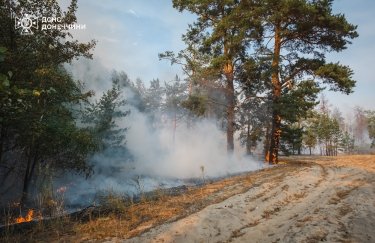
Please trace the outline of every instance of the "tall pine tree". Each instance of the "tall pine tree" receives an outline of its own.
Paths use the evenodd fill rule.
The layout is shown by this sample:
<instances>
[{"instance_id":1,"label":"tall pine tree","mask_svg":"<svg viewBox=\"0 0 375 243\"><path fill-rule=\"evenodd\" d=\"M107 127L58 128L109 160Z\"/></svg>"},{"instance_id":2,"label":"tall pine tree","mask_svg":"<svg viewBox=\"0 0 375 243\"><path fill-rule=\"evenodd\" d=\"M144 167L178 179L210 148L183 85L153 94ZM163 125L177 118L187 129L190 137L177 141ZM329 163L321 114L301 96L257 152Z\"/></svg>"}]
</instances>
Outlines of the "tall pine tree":
<instances>
[{"instance_id":1,"label":"tall pine tree","mask_svg":"<svg viewBox=\"0 0 375 243\"><path fill-rule=\"evenodd\" d=\"M249 23L258 23L260 28L259 45L254 52L258 55L269 57L271 64L272 102L272 124L270 144L266 159L269 163L277 163L280 143L280 138L282 131L283 111L285 107L282 103L283 97L288 93L286 89L308 80L320 84L328 84L333 91L339 91L349 94L355 85L350 68L339 63L326 63L325 53L329 52L339 52L345 49L352 39L357 37L356 27L348 22L343 14L333 14L332 9L332 0L243 0L239 7L250 20Z\"/></svg>"}]
</instances>

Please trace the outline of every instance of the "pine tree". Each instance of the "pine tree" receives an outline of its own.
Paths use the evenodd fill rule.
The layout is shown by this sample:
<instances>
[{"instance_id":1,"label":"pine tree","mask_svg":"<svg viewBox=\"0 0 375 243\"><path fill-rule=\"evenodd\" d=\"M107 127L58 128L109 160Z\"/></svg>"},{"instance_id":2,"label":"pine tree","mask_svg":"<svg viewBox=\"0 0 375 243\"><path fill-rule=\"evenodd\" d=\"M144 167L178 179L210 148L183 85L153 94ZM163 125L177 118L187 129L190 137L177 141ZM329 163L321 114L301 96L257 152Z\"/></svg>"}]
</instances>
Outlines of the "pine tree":
<instances>
[{"instance_id":1,"label":"pine tree","mask_svg":"<svg viewBox=\"0 0 375 243\"><path fill-rule=\"evenodd\" d=\"M271 163L277 163L280 141L282 120L286 118L282 116L282 111L285 107L281 105L284 94L285 87L294 86L301 81L308 80L330 85L331 90L350 93L355 84L351 77L352 73L351 69L338 63L325 63L325 52L338 52L344 50L353 38L357 37L356 26L347 22L343 14L332 14L332 0L319 1L299 0L244 0L240 5L244 15L249 17L248 23L258 23L260 41L256 53L270 58L271 66L272 99L273 103L271 140L267 160Z\"/></svg>"},{"instance_id":2,"label":"pine tree","mask_svg":"<svg viewBox=\"0 0 375 243\"><path fill-rule=\"evenodd\" d=\"M104 93L99 100L89 105L86 109L84 116L83 122L89 125L97 141L100 150L105 150L109 148L123 147L125 144L125 133L127 129L118 126L117 122L127 116L131 112L125 109L126 101L123 95L123 86L115 73L112 78L112 88Z\"/></svg>"},{"instance_id":3,"label":"pine tree","mask_svg":"<svg viewBox=\"0 0 375 243\"><path fill-rule=\"evenodd\" d=\"M164 111L172 122L173 134L173 141L175 141L175 135L178 123L184 116L185 114L185 109L182 104L186 100L187 96L187 85L176 75L175 79L169 83L165 83L166 100L165 103L164 107Z\"/></svg>"},{"instance_id":4,"label":"pine tree","mask_svg":"<svg viewBox=\"0 0 375 243\"><path fill-rule=\"evenodd\" d=\"M226 120L227 150L230 152L234 150L235 114L236 100L235 89L236 71L241 64L241 60L246 50L246 46L243 41L249 34L249 28L237 25L238 16L235 12L238 1L223 1L211 0L199 1L191 0L187 1L183 0L173 0L173 6L180 11L187 10L199 16L194 24L190 25L188 30L184 37L189 46L195 46L198 51L209 57L209 66L204 70L202 78L206 82L209 80L215 80L221 84L223 92L226 98Z\"/></svg>"}]
</instances>

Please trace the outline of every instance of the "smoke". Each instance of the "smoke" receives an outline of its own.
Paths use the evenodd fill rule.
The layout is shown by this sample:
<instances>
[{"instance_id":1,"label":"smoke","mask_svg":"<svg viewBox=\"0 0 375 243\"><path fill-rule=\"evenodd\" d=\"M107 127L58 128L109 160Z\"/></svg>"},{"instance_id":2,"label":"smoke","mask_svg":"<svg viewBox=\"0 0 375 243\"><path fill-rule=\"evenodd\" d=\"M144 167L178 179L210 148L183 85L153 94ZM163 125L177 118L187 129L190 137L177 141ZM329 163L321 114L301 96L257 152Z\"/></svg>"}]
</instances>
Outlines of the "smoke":
<instances>
[{"instance_id":1,"label":"smoke","mask_svg":"<svg viewBox=\"0 0 375 243\"><path fill-rule=\"evenodd\" d=\"M127 128L125 149L110 149L96 154L89 160L94 169L94 175L87 179L73 175L62 178L56 182L57 186L67 185L66 197L68 204L85 205L92 203L95 199L97 192L109 190L132 195L151 190L179 186L188 183L186 179L195 179L196 181L225 176L236 173L260 169L264 163L257 162L254 158L244 155L244 150L238 149L232 154L228 155L226 148L226 135L217 125L215 120L203 119L197 119L193 122L179 121L176 127L168 116L160 114L162 122L155 125L150 114L142 112L130 104L134 104L133 100L137 98L131 89L125 89L124 94L128 102L122 109L131 111L129 115L116 121L117 125L121 128ZM105 85L101 84L96 91L101 90ZM91 88L95 88L95 83L91 83ZM102 94L96 92L97 98Z\"/></svg>"},{"instance_id":2,"label":"smoke","mask_svg":"<svg viewBox=\"0 0 375 243\"><path fill-rule=\"evenodd\" d=\"M228 156L226 149L226 138L224 133L217 126L215 121L205 119L197 121L191 126L183 123L179 124L174 132L173 122L166 122L167 125L156 129L150 125L148 117L144 114L132 108L128 119L129 125L129 129L127 133L127 148L134 157L134 169L138 174L155 175L170 178L196 178L204 175L210 177L218 177L239 172L255 170L259 168L259 164L250 157L243 156L238 152Z\"/></svg>"}]
</instances>

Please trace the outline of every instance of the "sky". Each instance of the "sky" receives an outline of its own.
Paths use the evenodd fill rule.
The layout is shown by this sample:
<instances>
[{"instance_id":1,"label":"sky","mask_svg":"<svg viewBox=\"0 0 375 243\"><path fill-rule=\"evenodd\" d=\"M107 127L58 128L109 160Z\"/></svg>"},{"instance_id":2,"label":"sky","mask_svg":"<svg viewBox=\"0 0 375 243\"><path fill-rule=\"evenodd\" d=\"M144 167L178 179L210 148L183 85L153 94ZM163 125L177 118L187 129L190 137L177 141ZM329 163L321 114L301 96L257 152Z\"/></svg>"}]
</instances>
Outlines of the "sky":
<instances>
[{"instance_id":1,"label":"sky","mask_svg":"<svg viewBox=\"0 0 375 243\"><path fill-rule=\"evenodd\" d=\"M168 50L177 52L185 47L181 37L185 32L189 24L195 20L195 16L186 12L181 13L172 7L172 0L79 0L79 8L77 13L78 23L85 24L87 29L75 31L75 36L79 41L97 40L97 46L93 52L95 60L88 64L87 62L75 63L75 66L93 65L92 71L103 72L110 70L126 71L132 81L139 77L147 84L151 79L158 78L163 81L171 81L176 74L181 75L183 71L177 66L171 66L167 61L158 59L158 54ZM375 0L335 0L333 7L333 13L343 13L351 24L358 25L359 38L354 39L352 45L342 52L333 54L327 54L327 61L338 62L350 66L354 71L354 78L357 82L354 92L348 96L343 94L325 91L326 96L333 107L337 107L344 112L348 112L353 107L360 106L366 109L375 109L375 80L373 75L375 66L375 22L374 16L375 10ZM64 6L69 0L61 0ZM83 68L77 67L78 70L86 70Z\"/></svg>"}]
</instances>

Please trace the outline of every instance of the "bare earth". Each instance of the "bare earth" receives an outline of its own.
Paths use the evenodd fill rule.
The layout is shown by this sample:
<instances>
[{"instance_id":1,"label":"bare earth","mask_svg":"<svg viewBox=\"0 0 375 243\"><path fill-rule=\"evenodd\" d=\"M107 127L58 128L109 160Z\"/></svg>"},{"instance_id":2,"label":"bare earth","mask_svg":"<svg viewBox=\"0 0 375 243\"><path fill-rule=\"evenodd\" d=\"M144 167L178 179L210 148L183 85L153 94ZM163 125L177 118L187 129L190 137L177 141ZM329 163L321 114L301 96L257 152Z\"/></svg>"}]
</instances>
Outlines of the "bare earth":
<instances>
[{"instance_id":1,"label":"bare earth","mask_svg":"<svg viewBox=\"0 0 375 243\"><path fill-rule=\"evenodd\" d=\"M323 157L297 157L293 160L307 162L307 166L301 166L294 170L286 173L281 170L276 170L260 183L254 183L252 187L243 193L232 196L221 202L210 205L197 212L176 221L160 225L150 229L144 233L128 240L113 239L110 241L131 242L316 242L320 241L335 242L375 242L375 155L367 156L340 156L335 158Z\"/></svg>"}]
</instances>

